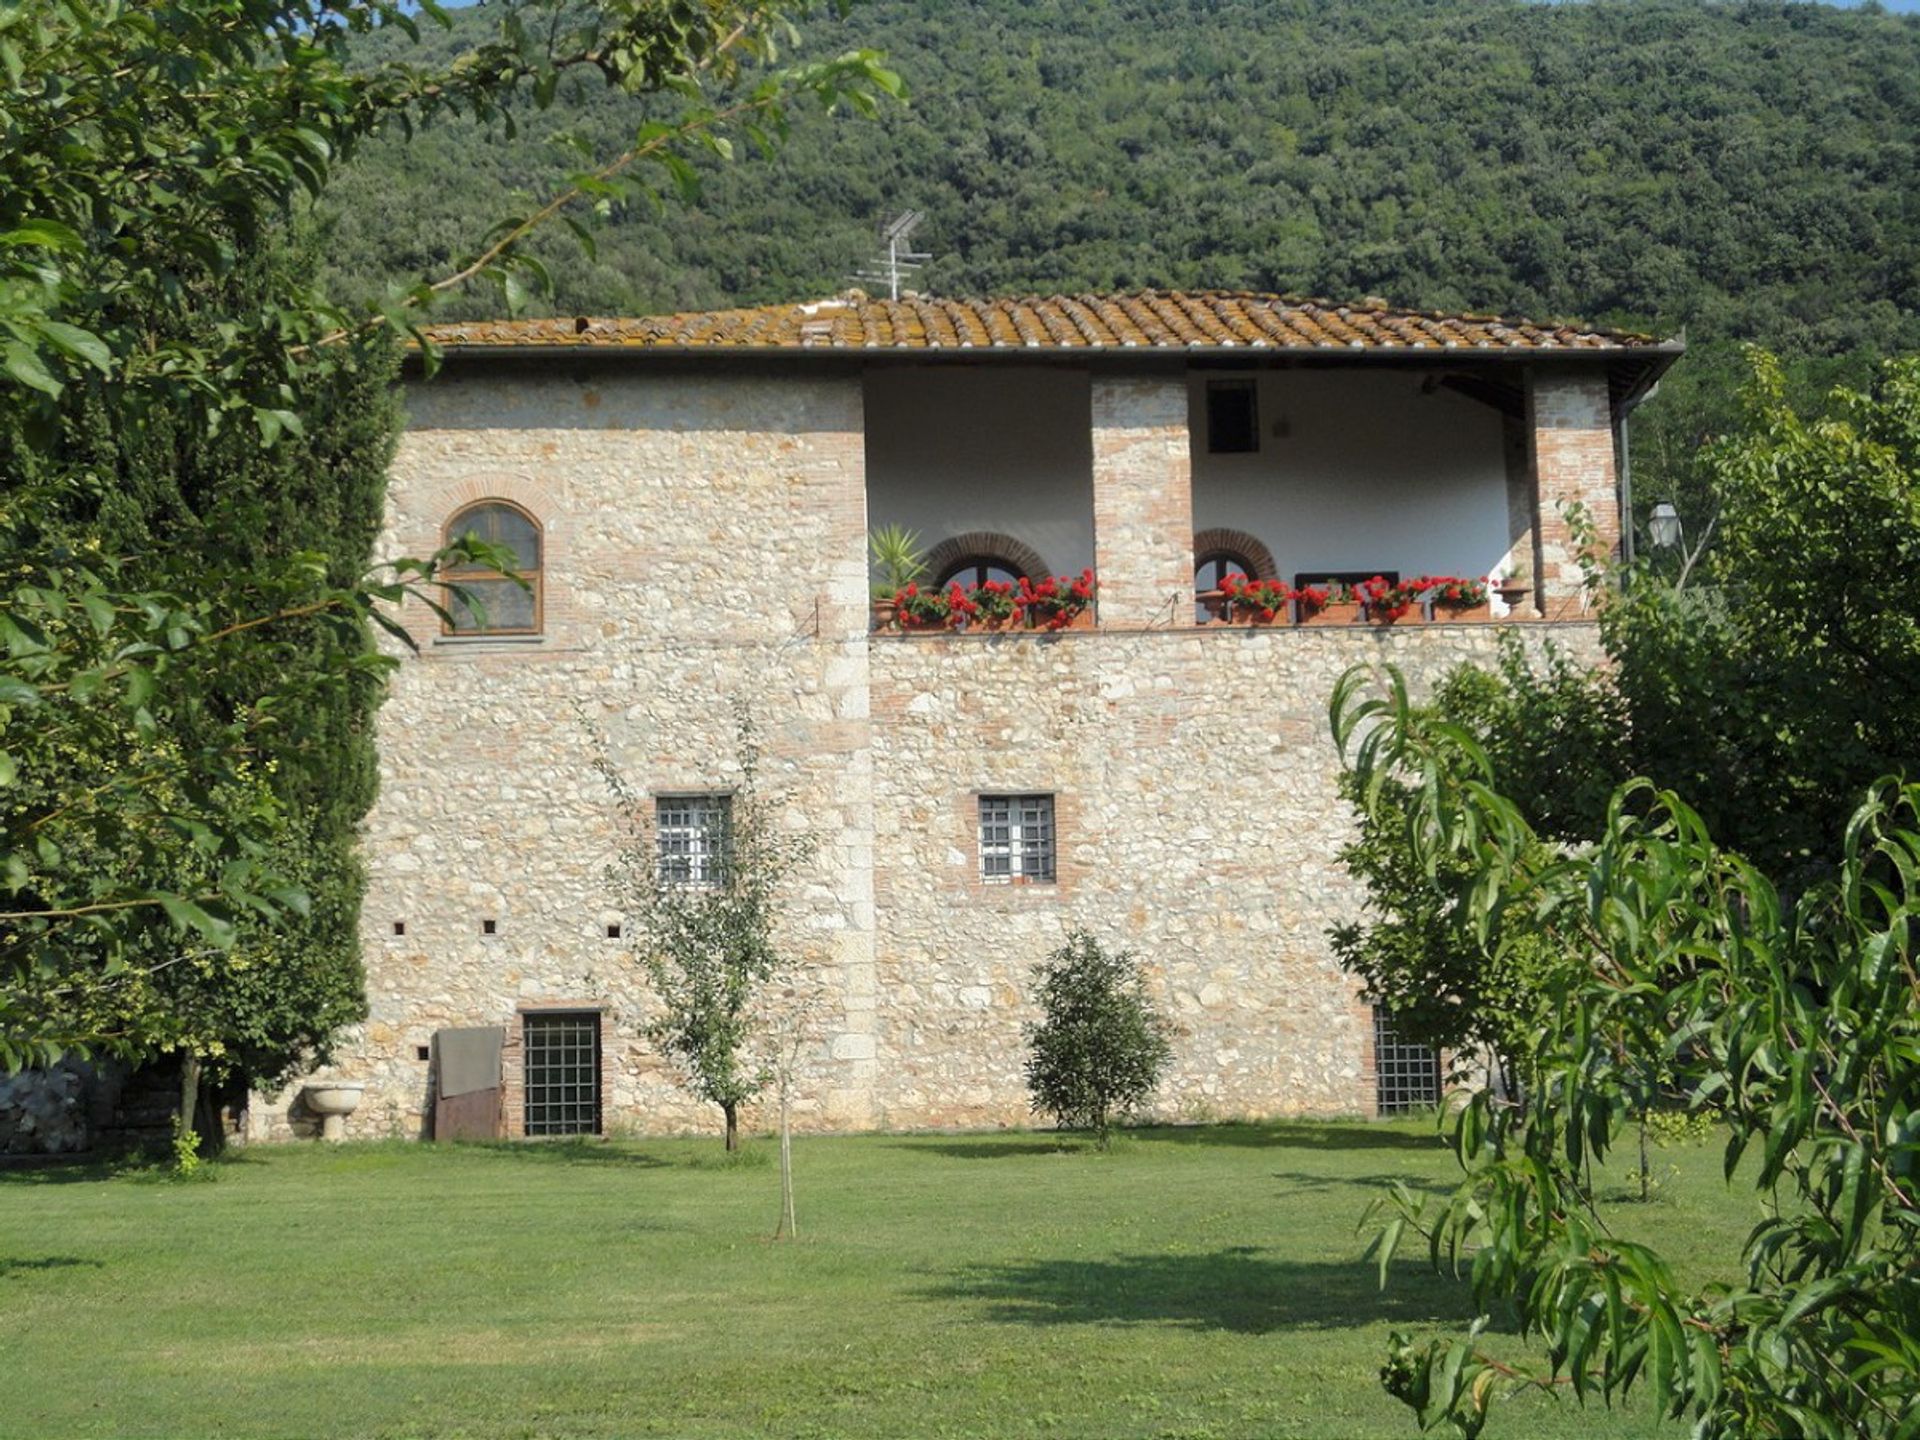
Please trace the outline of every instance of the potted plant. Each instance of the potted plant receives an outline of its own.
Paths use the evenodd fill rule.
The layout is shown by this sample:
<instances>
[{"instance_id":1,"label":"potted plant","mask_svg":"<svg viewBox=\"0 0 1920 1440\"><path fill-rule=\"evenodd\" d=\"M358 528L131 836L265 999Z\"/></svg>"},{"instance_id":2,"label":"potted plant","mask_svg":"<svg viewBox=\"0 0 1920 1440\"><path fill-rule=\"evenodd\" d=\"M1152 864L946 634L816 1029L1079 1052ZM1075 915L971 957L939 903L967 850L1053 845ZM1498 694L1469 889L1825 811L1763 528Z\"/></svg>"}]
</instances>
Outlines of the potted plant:
<instances>
[{"instance_id":1,"label":"potted plant","mask_svg":"<svg viewBox=\"0 0 1920 1440\"><path fill-rule=\"evenodd\" d=\"M909 581L892 596L890 603L891 617L901 628L912 631L944 629L951 623L952 614L949 597L935 590L921 590L916 581Z\"/></svg>"},{"instance_id":2,"label":"potted plant","mask_svg":"<svg viewBox=\"0 0 1920 1440\"><path fill-rule=\"evenodd\" d=\"M869 532L869 550L872 563L880 577L871 587L875 628L884 628L896 620L897 602L900 592L924 577L926 568L917 533L896 523Z\"/></svg>"},{"instance_id":3,"label":"potted plant","mask_svg":"<svg viewBox=\"0 0 1920 1440\"><path fill-rule=\"evenodd\" d=\"M1020 621L1015 600L1015 588L1010 582L989 580L972 588L967 595L967 627L991 631L998 631L1014 628Z\"/></svg>"},{"instance_id":4,"label":"potted plant","mask_svg":"<svg viewBox=\"0 0 1920 1440\"><path fill-rule=\"evenodd\" d=\"M1419 623L1425 620L1425 613L1419 603L1422 595L1421 582L1388 582L1383 576L1377 575L1354 588L1362 604L1366 621L1371 624Z\"/></svg>"},{"instance_id":5,"label":"potted plant","mask_svg":"<svg viewBox=\"0 0 1920 1440\"><path fill-rule=\"evenodd\" d=\"M1226 618L1233 623L1257 625L1286 624L1288 617L1288 603L1292 593L1283 582L1276 580L1252 580L1240 573L1231 573L1222 578L1222 592L1227 601Z\"/></svg>"},{"instance_id":6,"label":"potted plant","mask_svg":"<svg viewBox=\"0 0 1920 1440\"><path fill-rule=\"evenodd\" d=\"M1344 626L1360 623L1363 613L1361 600L1352 587L1342 583L1331 582L1323 586L1307 586L1295 592L1295 604L1298 623L1304 626Z\"/></svg>"},{"instance_id":7,"label":"potted plant","mask_svg":"<svg viewBox=\"0 0 1920 1440\"><path fill-rule=\"evenodd\" d=\"M1492 588L1509 610L1518 610L1532 593L1530 564L1524 557L1514 561L1503 578L1496 581Z\"/></svg>"},{"instance_id":8,"label":"potted plant","mask_svg":"<svg viewBox=\"0 0 1920 1440\"><path fill-rule=\"evenodd\" d=\"M1450 623L1482 623L1492 618L1487 602L1488 588L1485 581L1473 578L1446 576L1424 577L1431 620Z\"/></svg>"},{"instance_id":9,"label":"potted plant","mask_svg":"<svg viewBox=\"0 0 1920 1440\"><path fill-rule=\"evenodd\" d=\"M1037 583L1023 576L1013 599L1015 611L1028 627L1051 631L1072 628L1089 628L1092 617L1091 607L1097 588L1093 570L1089 567L1077 578L1064 576L1044 578Z\"/></svg>"}]
</instances>

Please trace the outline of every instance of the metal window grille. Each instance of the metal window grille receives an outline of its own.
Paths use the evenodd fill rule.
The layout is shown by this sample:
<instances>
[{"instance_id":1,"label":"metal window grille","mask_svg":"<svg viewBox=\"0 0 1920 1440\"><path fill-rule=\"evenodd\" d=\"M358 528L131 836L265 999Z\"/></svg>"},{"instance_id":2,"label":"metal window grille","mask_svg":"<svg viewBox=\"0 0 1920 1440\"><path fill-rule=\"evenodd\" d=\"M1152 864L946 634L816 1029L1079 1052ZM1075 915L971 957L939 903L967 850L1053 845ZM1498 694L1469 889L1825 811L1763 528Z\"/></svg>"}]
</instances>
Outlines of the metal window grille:
<instances>
[{"instance_id":1,"label":"metal window grille","mask_svg":"<svg viewBox=\"0 0 1920 1440\"><path fill-rule=\"evenodd\" d=\"M989 883L1052 883L1055 879L1055 840L1054 803L1052 795L980 796L980 850L982 879Z\"/></svg>"},{"instance_id":2,"label":"metal window grille","mask_svg":"<svg viewBox=\"0 0 1920 1440\"><path fill-rule=\"evenodd\" d=\"M600 1064L600 1017L595 1014L549 1014L524 1017L524 1094L525 1134L529 1136L598 1134L601 1127Z\"/></svg>"},{"instance_id":3,"label":"metal window grille","mask_svg":"<svg viewBox=\"0 0 1920 1440\"><path fill-rule=\"evenodd\" d=\"M1441 1097L1439 1057L1429 1045L1401 1039L1394 1030L1391 1014L1376 1005L1373 1012L1377 1113L1381 1115L1401 1114L1438 1105Z\"/></svg>"},{"instance_id":4,"label":"metal window grille","mask_svg":"<svg viewBox=\"0 0 1920 1440\"><path fill-rule=\"evenodd\" d=\"M656 824L660 881L669 884L696 885L718 885L724 882L731 797L723 795L660 796L656 803Z\"/></svg>"}]
</instances>

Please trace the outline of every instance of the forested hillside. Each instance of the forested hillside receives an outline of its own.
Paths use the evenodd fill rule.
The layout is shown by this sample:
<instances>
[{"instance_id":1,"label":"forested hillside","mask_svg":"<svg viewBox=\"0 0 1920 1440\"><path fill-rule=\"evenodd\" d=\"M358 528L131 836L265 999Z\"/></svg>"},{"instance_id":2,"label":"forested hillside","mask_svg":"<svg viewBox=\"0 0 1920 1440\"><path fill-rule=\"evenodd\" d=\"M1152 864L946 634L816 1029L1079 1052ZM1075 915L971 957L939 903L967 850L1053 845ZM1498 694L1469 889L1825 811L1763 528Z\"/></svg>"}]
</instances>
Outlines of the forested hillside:
<instances>
[{"instance_id":1,"label":"forested hillside","mask_svg":"<svg viewBox=\"0 0 1920 1440\"><path fill-rule=\"evenodd\" d=\"M912 104L880 121L804 119L778 157L715 168L696 206L613 216L589 261L562 232L548 238L561 312L637 312L816 296L843 288L886 212L913 206L928 216L916 239L936 254L920 287L948 294L1149 286L1248 287L1589 319L1687 333L1697 348L1643 426L1646 465L1726 412L1734 340L1753 339L1787 353L1805 383L1862 376L1869 358L1920 344L1920 19L1799 4L1707 4L1652 0L1546 6L1507 0L877 0L808 30L808 53L859 45L884 48L912 86ZM443 272L524 195L544 194L567 167L551 138L568 129L608 155L644 116L639 104L585 91L530 120L517 139L453 128L373 152L341 188L333 255L341 290L360 296L387 280ZM498 311L498 296L474 294L455 313Z\"/></svg>"}]
</instances>

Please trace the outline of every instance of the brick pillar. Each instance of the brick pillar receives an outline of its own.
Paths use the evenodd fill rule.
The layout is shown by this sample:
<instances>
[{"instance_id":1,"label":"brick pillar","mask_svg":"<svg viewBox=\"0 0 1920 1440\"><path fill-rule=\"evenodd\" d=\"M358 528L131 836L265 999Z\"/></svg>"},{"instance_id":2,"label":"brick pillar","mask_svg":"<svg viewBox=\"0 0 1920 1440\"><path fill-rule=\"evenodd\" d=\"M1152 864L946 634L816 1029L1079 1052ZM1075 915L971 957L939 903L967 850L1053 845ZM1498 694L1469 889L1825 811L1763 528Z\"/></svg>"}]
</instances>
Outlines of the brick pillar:
<instances>
[{"instance_id":1,"label":"brick pillar","mask_svg":"<svg viewBox=\"0 0 1920 1440\"><path fill-rule=\"evenodd\" d=\"M821 1085L817 1123L841 1130L871 1128L878 1070L877 1041L876 908L874 898L874 794L869 649L870 603L863 393L858 379L837 385L815 414L819 429L809 440L820 456L819 495L832 522L830 582L821 640L820 693L830 706L830 718L806 727L797 749L819 767L819 785L833 800L808 816L819 839L817 879L827 900L807 922L829 947L825 1023L830 1058L818 1080L802 1076L797 1099L811 1085ZM770 1122L775 1113L769 1095L763 1103Z\"/></svg>"},{"instance_id":2,"label":"brick pillar","mask_svg":"<svg viewBox=\"0 0 1920 1440\"><path fill-rule=\"evenodd\" d=\"M1621 534L1611 408L1605 375L1592 369L1570 370L1539 368L1528 373L1527 403L1534 499L1536 599L1547 619L1578 618L1584 611L1579 556L1561 507L1576 501L1584 507L1597 532L1597 547L1610 557L1618 554Z\"/></svg>"},{"instance_id":3,"label":"brick pillar","mask_svg":"<svg viewBox=\"0 0 1920 1440\"><path fill-rule=\"evenodd\" d=\"M1103 626L1191 625L1192 621L1193 537L1187 384L1184 375L1095 379L1091 393L1094 521L1099 615Z\"/></svg>"}]
</instances>

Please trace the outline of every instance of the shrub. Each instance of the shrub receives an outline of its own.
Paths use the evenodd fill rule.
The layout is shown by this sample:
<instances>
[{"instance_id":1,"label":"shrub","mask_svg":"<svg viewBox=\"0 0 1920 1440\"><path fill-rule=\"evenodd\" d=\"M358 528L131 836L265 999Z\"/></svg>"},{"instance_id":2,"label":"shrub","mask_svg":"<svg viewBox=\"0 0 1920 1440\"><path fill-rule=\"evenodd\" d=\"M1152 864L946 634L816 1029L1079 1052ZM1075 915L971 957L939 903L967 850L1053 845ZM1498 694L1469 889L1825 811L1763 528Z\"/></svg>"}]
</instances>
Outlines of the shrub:
<instances>
[{"instance_id":1,"label":"shrub","mask_svg":"<svg viewBox=\"0 0 1920 1440\"><path fill-rule=\"evenodd\" d=\"M1034 971L1043 1019L1024 1028L1030 1051L1025 1070L1035 1109L1054 1114L1062 1128L1091 1130L1100 1149L1107 1148L1114 1118L1136 1107L1152 1093L1170 1056L1169 1025L1148 1000L1139 964L1128 950L1109 955L1089 933L1077 930Z\"/></svg>"}]
</instances>

